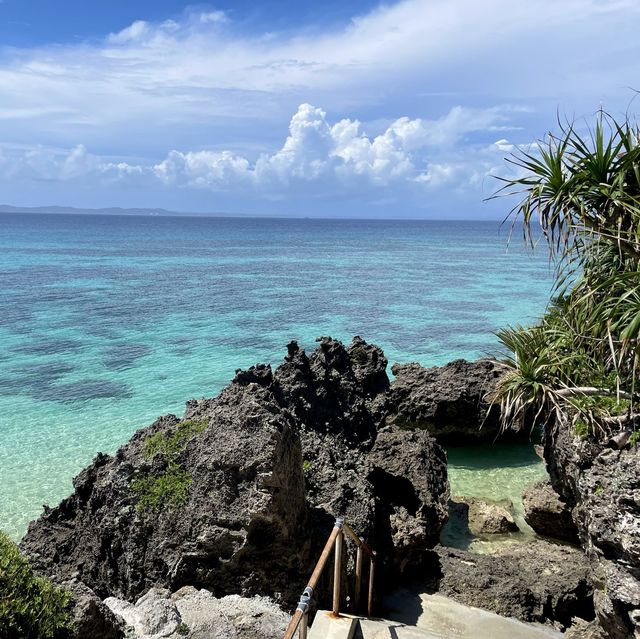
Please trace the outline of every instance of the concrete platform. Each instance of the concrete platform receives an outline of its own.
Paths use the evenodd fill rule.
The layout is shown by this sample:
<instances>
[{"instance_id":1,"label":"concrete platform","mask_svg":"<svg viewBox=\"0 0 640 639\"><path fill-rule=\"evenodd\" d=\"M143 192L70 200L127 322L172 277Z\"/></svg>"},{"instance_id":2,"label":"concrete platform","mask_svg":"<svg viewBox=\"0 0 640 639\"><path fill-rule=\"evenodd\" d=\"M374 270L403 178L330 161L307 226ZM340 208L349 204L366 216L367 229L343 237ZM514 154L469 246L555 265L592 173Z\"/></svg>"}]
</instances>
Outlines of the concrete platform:
<instances>
[{"instance_id":1,"label":"concrete platform","mask_svg":"<svg viewBox=\"0 0 640 639\"><path fill-rule=\"evenodd\" d=\"M365 619L344 615L336 618L328 611L318 611L308 635L309 639L562 639L562 634L543 626L535 624L526 624L513 619L505 618L485 610L469 607L442 596L425 594L415 595L399 593L385 599L389 619Z\"/></svg>"},{"instance_id":2,"label":"concrete platform","mask_svg":"<svg viewBox=\"0 0 640 639\"><path fill-rule=\"evenodd\" d=\"M527 624L511 618L502 617L492 612L463 605L448 598L439 595L419 594L401 591L384 599L386 615L396 622L426 631L425 638L444 639L452 638L473 639L562 639L562 634L545 626L537 624ZM398 632L398 637L403 636Z\"/></svg>"}]
</instances>

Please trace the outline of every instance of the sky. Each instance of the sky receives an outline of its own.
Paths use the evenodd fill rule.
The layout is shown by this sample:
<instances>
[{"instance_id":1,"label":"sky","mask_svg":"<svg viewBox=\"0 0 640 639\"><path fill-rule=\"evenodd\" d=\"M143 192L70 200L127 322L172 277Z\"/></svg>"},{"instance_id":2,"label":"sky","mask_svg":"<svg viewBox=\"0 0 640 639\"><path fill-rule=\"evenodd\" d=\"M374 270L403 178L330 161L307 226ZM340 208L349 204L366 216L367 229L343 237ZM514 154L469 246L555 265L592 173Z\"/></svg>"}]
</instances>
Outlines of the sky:
<instances>
[{"instance_id":1,"label":"sky","mask_svg":"<svg viewBox=\"0 0 640 639\"><path fill-rule=\"evenodd\" d=\"M505 158L517 148L527 149L555 125L559 116L586 125L601 106L616 116L635 109L634 90L640 89L640 1L631 0L405 0L381 4L365 0L300 3L290 0L193 4L175 0L90 2L75 0L0 0L0 202L17 206L160 207L180 211L257 215L417 218L500 218L510 208L506 200L485 201L499 185L494 176L514 175Z\"/></svg>"}]
</instances>

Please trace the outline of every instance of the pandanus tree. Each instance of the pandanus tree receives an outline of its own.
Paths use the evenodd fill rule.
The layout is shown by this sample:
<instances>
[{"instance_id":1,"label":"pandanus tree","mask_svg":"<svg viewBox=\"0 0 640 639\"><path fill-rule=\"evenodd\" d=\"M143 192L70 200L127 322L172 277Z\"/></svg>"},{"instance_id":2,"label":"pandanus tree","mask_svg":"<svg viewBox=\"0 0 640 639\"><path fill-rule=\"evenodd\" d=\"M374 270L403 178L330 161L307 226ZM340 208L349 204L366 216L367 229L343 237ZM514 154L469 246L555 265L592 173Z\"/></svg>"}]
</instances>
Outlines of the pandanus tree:
<instances>
[{"instance_id":1,"label":"pandanus tree","mask_svg":"<svg viewBox=\"0 0 640 639\"><path fill-rule=\"evenodd\" d=\"M498 331L498 337L509 354L503 362L507 370L492 400L501 404L504 428L518 428L533 417L539 421L551 418L573 426L580 435L602 437L636 422L635 406L639 397L636 381L640 360L640 133L637 123L628 116L622 123L600 111L593 127L583 134L573 125L560 126L559 133L550 133L531 150L516 151L508 160L516 169L516 178L498 178L504 183L494 197L506 195L519 198L508 216L515 223L521 222L525 241L533 246L542 241L547 245L556 268L555 296L538 325L530 327L515 326Z\"/></svg>"}]
</instances>

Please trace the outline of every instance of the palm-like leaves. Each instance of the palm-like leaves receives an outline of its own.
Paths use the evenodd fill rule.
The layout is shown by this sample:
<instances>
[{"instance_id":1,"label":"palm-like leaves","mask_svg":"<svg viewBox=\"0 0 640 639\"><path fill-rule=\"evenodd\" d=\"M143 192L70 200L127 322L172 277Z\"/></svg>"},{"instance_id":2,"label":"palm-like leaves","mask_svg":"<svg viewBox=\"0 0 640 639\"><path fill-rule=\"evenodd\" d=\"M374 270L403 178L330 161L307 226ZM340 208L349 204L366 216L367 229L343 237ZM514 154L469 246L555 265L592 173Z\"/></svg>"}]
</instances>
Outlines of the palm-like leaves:
<instances>
[{"instance_id":1,"label":"palm-like leaves","mask_svg":"<svg viewBox=\"0 0 640 639\"><path fill-rule=\"evenodd\" d=\"M599 114L594 131L585 139L571 126L561 127L560 135L549 134L546 140L539 142L534 152L518 152L508 160L525 175L516 179L499 178L504 184L496 195L518 195L523 196L509 215L523 221L527 240L532 241L532 224L537 221L555 256L562 257L582 247L585 231L616 243L621 252L636 259L640 258L640 135L637 127L628 122L621 125L604 113Z\"/></svg>"},{"instance_id":2,"label":"palm-like leaves","mask_svg":"<svg viewBox=\"0 0 640 639\"><path fill-rule=\"evenodd\" d=\"M636 374L640 357L640 148L639 128L628 120L621 124L601 112L592 131L585 138L573 126L561 127L560 135L551 135L533 153L521 152L509 159L524 175L514 179L501 179L505 183L497 195L518 194L521 199L509 215L522 221L526 240L533 244L537 221L558 265L556 286L558 295L538 326L527 329L520 327L500 331L497 336L513 355L504 360L508 369L494 398L502 404L504 426L518 427L527 415L545 416L554 415L568 422L583 422L594 432L603 432L606 424L615 422L617 413L623 409L632 414Z\"/></svg>"}]
</instances>

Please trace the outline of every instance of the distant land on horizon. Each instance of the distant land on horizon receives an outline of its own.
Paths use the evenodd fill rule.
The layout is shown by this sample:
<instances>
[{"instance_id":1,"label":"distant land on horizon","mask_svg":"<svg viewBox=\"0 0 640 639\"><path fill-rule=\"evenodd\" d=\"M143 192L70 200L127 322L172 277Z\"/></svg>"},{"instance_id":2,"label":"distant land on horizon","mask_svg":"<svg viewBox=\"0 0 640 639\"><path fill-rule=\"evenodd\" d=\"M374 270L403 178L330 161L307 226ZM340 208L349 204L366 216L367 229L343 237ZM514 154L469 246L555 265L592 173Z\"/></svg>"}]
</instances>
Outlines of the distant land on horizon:
<instances>
[{"instance_id":1,"label":"distant land on horizon","mask_svg":"<svg viewBox=\"0 0 640 639\"><path fill-rule=\"evenodd\" d=\"M29 213L52 214L82 214L111 215L166 216L205 216L228 217L235 217L237 216L224 213L214 213L178 212L160 208L126 208L116 207L94 208L84 208L54 205L50 206L26 207L7 205L0 205L0 213Z\"/></svg>"},{"instance_id":2,"label":"distant land on horizon","mask_svg":"<svg viewBox=\"0 0 640 639\"><path fill-rule=\"evenodd\" d=\"M77 215L132 216L183 217L249 218L254 219L313 219L387 221L438 221L463 222L467 221L480 222L502 222L501 218L478 217L472 216L465 218L454 217L450 218L387 217L369 217L365 215L342 216L304 215L264 215L244 213L176 211L159 208L147 208L139 207L125 208L121 207L85 208L57 205L29 207L2 204L0 208L0 214L14 213L23 214Z\"/></svg>"}]
</instances>

